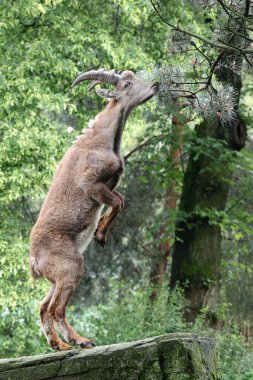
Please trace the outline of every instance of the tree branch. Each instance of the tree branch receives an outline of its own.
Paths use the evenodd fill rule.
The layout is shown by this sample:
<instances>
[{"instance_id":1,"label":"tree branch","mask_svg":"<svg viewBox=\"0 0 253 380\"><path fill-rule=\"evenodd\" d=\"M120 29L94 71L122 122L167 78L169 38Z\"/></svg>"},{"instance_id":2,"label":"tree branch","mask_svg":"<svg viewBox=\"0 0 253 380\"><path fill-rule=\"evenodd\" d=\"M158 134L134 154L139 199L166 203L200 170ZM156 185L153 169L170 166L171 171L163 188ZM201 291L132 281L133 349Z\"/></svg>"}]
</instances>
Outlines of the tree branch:
<instances>
[{"instance_id":1,"label":"tree branch","mask_svg":"<svg viewBox=\"0 0 253 380\"><path fill-rule=\"evenodd\" d=\"M227 9L226 6L222 0L217 0L217 2L221 5L223 9L226 13L229 17L230 15L230 14Z\"/></svg>"},{"instance_id":2,"label":"tree branch","mask_svg":"<svg viewBox=\"0 0 253 380\"><path fill-rule=\"evenodd\" d=\"M183 29L178 26L176 26L167 21L159 12L156 6L153 1L154 0L150 0L152 6L156 13L163 22L171 28L172 28L180 32L190 36L199 40L206 43L206 44L215 48L222 49L226 49L227 45L226 43L217 44L216 42L208 40L196 34ZM231 50L235 50L240 52L243 54L248 54L253 53L253 49L241 49L232 45L229 46Z\"/></svg>"},{"instance_id":3,"label":"tree branch","mask_svg":"<svg viewBox=\"0 0 253 380\"><path fill-rule=\"evenodd\" d=\"M145 251L150 255L148 256L154 256L154 252L151 250L146 246L142 244L141 243L130 236L124 233L115 227L112 227L111 229L122 236L127 238L129 240L133 242L138 246L139 246Z\"/></svg>"},{"instance_id":4,"label":"tree branch","mask_svg":"<svg viewBox=\"0 0 253 380\"><path fill-rule=\"evenodd\" d=\"M195 42L192 41L191 43L195 48L208 62L210 66L212 65L211 61L207 55L200 50L195 43Z\"/></svg>"},{"instance_id":5,"label":"tree branch","mask_svg":"<svg viewBox=\"0 0 253 380\"><path fill-rule=\"evenodd\" d=\"M246 40L250 41L248 42L253 42L253 39L252 39L249 37L237 32L233 30L228 27L226 29L230 32L243 38Z\"/></svg>"},{"instance_id":6,"label":"tree branch","mask_svg":"<svg viewBox=\"0 0 253 380\"><path fill-rule=\"evenodd\" d=\"M246 17L248 17L249 13L250 5L250 0L246 0L245 10L244 15Z\"/></svg>"},{"instance_id":7,"label":"tree branch","mask_svg":"<svg viewBox=\"0 0 253 380\"><path fill-rule=\"evenodd\" d=\"M150 143L151 140L155 138L159 138L163 137L162 133L161 135L156 135L151 137L142 143L137 146L129 152L129 153L124 156L124 161L126 162L130 156Z\"/></svg>"},{"instance_id":8,"label":"tree branch","mask_svg":"<svg viewBox=\"0 0 253 380\"><path fill-rule=\"evenodd\" d=\"M222 51L213 63L211 67L207 82L206 83L205 89L207 89L211 83L212 78L216 68L219 62L225 53L226 53L227 49L227 48L223 50ZM233 34L229 37L228 42L228 43L234 38L234 34Z\"/></svg>"}]
</instances>

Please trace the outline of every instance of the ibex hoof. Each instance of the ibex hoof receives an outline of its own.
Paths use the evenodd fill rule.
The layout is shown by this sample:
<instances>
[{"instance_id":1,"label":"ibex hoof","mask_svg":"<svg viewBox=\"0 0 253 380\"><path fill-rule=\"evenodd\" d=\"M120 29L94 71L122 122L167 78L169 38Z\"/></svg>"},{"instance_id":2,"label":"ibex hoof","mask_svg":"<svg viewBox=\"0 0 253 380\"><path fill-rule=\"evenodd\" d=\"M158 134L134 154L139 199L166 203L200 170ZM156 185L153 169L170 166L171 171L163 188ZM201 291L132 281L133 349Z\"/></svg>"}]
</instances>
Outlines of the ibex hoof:
<instances>
[{"instance_id":1,"label":"ibex hoof","mask_svg":"<svg viewBox=\"0 0 253 380\"><path fill-rule=\"evenodd\" d=\"M57 342L55 342L51 343L51 347L55 350L59 351L63 351L72 350L73 348L73 347L61 341Z\"/></svg>"},{"instance_id":2,"label":"ibex hoof","mask_svg":"<svg viewBox=\"0 0 253 380\"><path fill-rule=\"evenodd\" d=\"M96 346L92 339L88 338L80 337L73 343L76 345L80 347L80 348L89 349L90 349Z\"/></svg>"},{"instance_id":3,"label":"ibex hoof","mask_svg":"<svg viewBox=\"0 0 253 380\"><path fill-rule=\"evenodd\" d=\"M81 348L88 348L88 349L92 348L96 346L94 342L90 341L91 342L84 342L79 345Z\"/></svg>"},{"instance_id":4,"label":"ibex hoof","mask_svg":"<svg viewBox=\"0 0 253 380\"><path fill-rule=\"evenodd\" d=\"M95 241L104 248L104 247L106 243L106 237L105 235L98 232L95 235Z\"/></svg>"}]
</instances>

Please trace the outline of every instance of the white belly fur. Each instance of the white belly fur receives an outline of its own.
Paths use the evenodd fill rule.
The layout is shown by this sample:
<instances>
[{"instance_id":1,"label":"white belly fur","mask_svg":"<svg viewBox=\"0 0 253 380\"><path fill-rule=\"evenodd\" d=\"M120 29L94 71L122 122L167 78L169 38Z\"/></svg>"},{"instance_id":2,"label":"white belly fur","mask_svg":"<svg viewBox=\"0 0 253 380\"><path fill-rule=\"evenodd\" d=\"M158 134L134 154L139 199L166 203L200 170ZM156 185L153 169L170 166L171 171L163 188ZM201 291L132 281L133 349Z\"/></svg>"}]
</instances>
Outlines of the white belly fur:
<instances>
[{"instance_id":1,"label":"white belly fur","mask_svg":"<svg viewBox=\"0 0 253 380\"><path fill-rule=\"evenodd\" d=\"M81 254L85 251L92 239L94 235L94 233L97 227L100 217L103 207L102 205L98 210L95 217L94 218L93 222L83 231L80 232L75 238L75 244L79 253Z\"/></svg>"}]
</instances>

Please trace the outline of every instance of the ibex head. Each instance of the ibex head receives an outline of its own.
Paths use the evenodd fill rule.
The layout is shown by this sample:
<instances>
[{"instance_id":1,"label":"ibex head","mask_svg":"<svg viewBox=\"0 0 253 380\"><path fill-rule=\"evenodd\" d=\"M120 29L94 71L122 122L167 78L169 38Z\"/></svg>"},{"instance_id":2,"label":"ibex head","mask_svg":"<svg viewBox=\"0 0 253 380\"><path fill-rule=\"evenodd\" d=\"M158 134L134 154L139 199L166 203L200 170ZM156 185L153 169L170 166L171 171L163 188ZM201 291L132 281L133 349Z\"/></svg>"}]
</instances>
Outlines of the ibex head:
<instances>
[{"instance_id":1,"label":"ibex head","mask_svg":"<svg viewBox=\"0 0 253 380\"><path fill-rule=\"evenodd\" d=\"M159 83L157 82L150 84L147 83L138 78L132 71L117 71L115 70L107 71L104 69L97 70L93 70L80 74L75 80L72 85L72 88L81 81L86 80L93 80L88 90L91 91L98 83L109 83L115 85L116 89L112 91L108 89L97 89L96 91L99 96L106 98L113 99L124 107L131 109L135 108L135 107L144 103L154 96L158 92L159 88Z\"/></svg>"}]
</instances>

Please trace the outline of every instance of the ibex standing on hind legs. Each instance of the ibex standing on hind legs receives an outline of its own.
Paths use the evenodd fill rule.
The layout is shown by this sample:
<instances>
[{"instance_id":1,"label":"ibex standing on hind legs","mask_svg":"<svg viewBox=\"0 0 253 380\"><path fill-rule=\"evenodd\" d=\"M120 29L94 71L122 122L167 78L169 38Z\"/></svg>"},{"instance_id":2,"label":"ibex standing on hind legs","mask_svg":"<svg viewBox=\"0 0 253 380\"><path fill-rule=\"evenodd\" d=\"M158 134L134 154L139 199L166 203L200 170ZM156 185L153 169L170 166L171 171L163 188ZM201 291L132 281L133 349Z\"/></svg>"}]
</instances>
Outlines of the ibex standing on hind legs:
<instances>
[{"instance_id":1,"label":"ibex standing on hind legs","mask_svg":"<svg viewBox=\"0 0 253 380\"><path fill-rule=\"evenodd\" d=\"M85 348L90 348L95 345L91 340L78 335L68 322L66 318L66 307L83 274L83 254L95 233L95 239L103 246L106 241L106 236L109 226L120 211L124 204L124 197L115 190L123 169L123 160L120 154L120 145L124 126L131 111L137 106L146 102L158 92L158 83L150 84L145 83L136 77L134 73L130 71L117 72L101 69L97 71L93 70L79 75L73 83L72 87L84 80L92 80L90 90L96 85L103 82L112 84L116 86L116 90L98 89L97 94L111 100L104 110L96 116L95 120L91 122L89 127L65 154L57 169L51 186L42 207L37 221L31 232L30 241L30 270L34 278L45 277L52 283L51 289L40 305L40 315L42 327L48 342L54 350L67 350L73 347L63 342L57 334L56 327L68 343ZM105 204L109 207L105 214L100 218L101 211Z\"/></svg>"}]
</instances>

